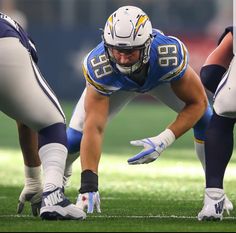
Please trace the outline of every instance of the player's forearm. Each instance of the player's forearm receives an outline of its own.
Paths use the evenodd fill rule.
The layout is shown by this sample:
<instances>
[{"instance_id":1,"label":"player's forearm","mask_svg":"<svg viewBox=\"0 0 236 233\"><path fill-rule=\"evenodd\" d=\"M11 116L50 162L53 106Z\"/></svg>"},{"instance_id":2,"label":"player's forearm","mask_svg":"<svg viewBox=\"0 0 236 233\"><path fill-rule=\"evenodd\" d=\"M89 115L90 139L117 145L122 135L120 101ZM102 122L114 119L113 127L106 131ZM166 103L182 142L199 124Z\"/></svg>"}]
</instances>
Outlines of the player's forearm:
<instances>
[{"instance_id":1,"label":"player's forearm","mask_svg":"<svg viewBox=\"0 0 236 233\"><path fill-rule=\"evenodd\" d=\"M99 130L95 127L85 127L81 144L81 163L82 171L86 170L90 170L96 173L98 172L98 166L101 155L103 136L103 130Z\"/></svg>"},{"instance_id":2,"label":"player's forearm","mask_svg":"<svg viewBox=\"0 0 236 233\"><path fill-rule=\"evenodd\" d=\"M85 105L85 109L86 115L84 125L83 134L80 151L82 171L86 170L90 170L96 173L98 172L98 166L101 155L103 136L107 120L109 105L109 101L108 97L103 96L97 92L90 86L87 90L86 94Z\"/></svg>"},{"instance_id":3,"label":"player's forearm","mask_svg":"<svg viewBox=\"0 0 236 233\"><path fill-rule=\"evenodd\" d=\"M194 126L202 116L206 110L207 106L207 102L204 101L196 103L187 105L186 105L184 109L179 113L176 119L173 123L168 126L168 128L172 130L172 131L175 135L176 138L180 137L182 135Z\"/></svg>"}]
</instances>

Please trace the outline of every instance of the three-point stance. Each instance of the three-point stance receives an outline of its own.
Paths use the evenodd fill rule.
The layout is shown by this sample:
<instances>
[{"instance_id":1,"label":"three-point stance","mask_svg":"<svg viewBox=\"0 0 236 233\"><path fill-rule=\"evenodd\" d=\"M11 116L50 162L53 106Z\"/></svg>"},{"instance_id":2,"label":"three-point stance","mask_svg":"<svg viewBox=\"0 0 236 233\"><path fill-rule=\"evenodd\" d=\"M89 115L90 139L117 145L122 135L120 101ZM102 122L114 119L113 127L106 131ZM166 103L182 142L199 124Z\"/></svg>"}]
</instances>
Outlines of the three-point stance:
<instances>
[{"instance_id":1,"label":"three-point stance","mask_svg":"<svg viewBox=\"0 0 236 233\"><path fill-rule=\"evenodd\" d=\"M161 31L152 28L149 18L141 9L131 6L124 6L115 11L108 19L105 25L102 42L87 55L83 64L84 75L87 81L87 85L75 109L67 132L69 152L65 173L68 177L71 173L71 164L80 151L82 169L80 193L76 204L81 208L87 208L87 212L93 212L94 205L100 212L100 203L98 189L98 169L102 148L103 135L106 123L130 101L135 97L143 93L147 93L165 104L178 113L177 117L157 136L131 142L132 145L145 147L141 152L128 160L128 164L140 164L152 162L168 147L178 138L190 129L194 129L196 151L204 168L205 166L204 144L205 136L205 130L212 113L208 105L207 98L199 77L188 64L188 53L186 47L178 38L164 35Z\"/></svg>"}]
</instances>

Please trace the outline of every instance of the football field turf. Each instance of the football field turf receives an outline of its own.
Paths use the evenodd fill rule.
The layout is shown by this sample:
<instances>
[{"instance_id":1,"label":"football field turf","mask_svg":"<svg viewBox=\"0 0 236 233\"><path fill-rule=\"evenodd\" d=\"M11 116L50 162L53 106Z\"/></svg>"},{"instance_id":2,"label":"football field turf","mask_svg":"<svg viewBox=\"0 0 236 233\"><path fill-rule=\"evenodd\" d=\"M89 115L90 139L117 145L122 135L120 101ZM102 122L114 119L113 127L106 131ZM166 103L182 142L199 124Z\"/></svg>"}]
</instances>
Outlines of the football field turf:
<instances>
[{"instance_id":1,"label":"football field turf","mask_svg":"<svg viewBox=\"0 0 236 233\"><path fill-rule=\"evenodd\" d=\"M86 221L60 221L48 222L31 216L27 205L24 214L20 216L15 215L18 197L21 191L24 180L23 171L23 161L17 139L16 127L14 122L1 113L0 118L0 204L0 231L10 232L15 231L30 232L34 231L49 232L87 232L161 232L165 231L170 232L235 232L236 211L232 211L230 216L225 215L224 221L218 222L198 222L196 217L201 208L203 203L204 177L201 165L194 152L192 131L187 133L169 148L154 162L146 165L129 166L126 160L140 150L129 145L130 140L156 135L164 129L174 118L176 114L164 107L150 104L145 105L132 104L119 114L107 127L100 166L99 185L100 189L102 214L88 215ZM236 160L234 154L227 169L225 177L225 191L232 202L236 205ZM73 167L74 171L69 186L66 190L66 195L75 203L80 180L80 164L78 159ZM62 104L69 121L72 109L72 104Z\"/></svg>"}]
</instances>

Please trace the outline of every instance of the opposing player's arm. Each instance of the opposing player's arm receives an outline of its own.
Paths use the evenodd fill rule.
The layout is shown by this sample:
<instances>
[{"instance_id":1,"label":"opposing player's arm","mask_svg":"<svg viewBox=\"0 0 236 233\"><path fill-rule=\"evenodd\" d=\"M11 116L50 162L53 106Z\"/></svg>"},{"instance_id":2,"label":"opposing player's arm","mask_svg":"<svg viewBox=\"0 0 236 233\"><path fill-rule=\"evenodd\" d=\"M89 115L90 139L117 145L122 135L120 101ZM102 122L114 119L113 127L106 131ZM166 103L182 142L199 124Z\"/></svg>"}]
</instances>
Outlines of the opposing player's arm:
<instances>
[{"instance_id":1,"label":"opposing player's arm","mask_svg":"<svg viewBox=\"0 0 236 233\"><path fill-rule=\"evenodd\" d=\"M231 32L228 32L221 42L216 48L208 57L205 62L204 66L211 64L215 64L223 66L226 69L228 69L230 63L234 55L233 54L233 37Z\"/></svg>"},{"instance_id":2,"label":"opposing player's arm","mask_svg":"<svg viewBox=\"0 0 236 233\"><path fill-rule=\"evenodd\" d=\"M210 91L211 93L215 93L216 90L223 76L228 68L233 57L233 37L231 32L226 33L228 34L223 34L220 43L211 54L207 58L205 63L201 69L200 74L201 80L206 89Z\"/></svg>"},{"instance_id":3,"label":"opposing player's arm","mask_svg":"<svg viewBox=\"0 0 236 233\"><path fill-rule=\"evenodd\" d=\"M204 89L198 76L192 68L189 65L183 77L180 79L171 83L172 88L175 93L181 100L185 102L186 105L178 115L175 121L171 124L170 124L168 128L171 129L177 139L187 131L194 126L204 113L206 109L208 104L207 97L205 93Z\"/></svg>"},{"instance_id":4,"label":"opposing player's arm","mask_svg":"<svg viewBox=\"0 0 236 233\"><path fill-rule=\"evenodd\" d=\"M23 189L19 197L17 208L17 213L20 214L24 211L25 202L29 201L31 204L31 208L33 216L38 216L41 205L42 188L41 177L41 162L38 153L38 140L37 133L22 123L17 121L19 140L23 156L25 166L24 170L25 176L25 184Z\"/></svg>"},{"instance_id":5,"label":"opposing player's arm","mask_svg":"<svg viewBox=\"0 0 236 233\"><path fill-rule=\"evenodd\" d=\"M88 84L87 88L85 100L85 109L86 115L84 125L82 142L81 143L81 157L82 171L87 169L91 170L91 167L93 172L97 173L98 167L98 163L100 159L104 131L107 120L108 113L109 107L109 97L102 95L96 91L94 87Z\"/></svg>"}]
</instances>

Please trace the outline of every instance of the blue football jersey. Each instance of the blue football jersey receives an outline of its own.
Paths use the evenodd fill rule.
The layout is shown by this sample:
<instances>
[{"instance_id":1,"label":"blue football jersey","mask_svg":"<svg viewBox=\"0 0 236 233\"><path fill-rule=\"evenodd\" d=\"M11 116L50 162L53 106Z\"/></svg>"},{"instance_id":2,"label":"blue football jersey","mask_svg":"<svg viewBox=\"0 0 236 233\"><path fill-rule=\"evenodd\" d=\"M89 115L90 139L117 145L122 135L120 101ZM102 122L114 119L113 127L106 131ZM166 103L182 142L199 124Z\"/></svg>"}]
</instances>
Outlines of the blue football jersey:
<instances>
[{"instance_id":1,"label":"blue football jersey","mask_svg":"<svg viewBox=\"0 0 236 233\"><path fill-rule=\"evenodd\" d=\"M142 93L147 92L159 85L163 83L169 82L180 79L185 73L188 63L188 53L184 44L178 39L174 37L165 35L157 29L153 29L153 39L151 44L150 53L149 68L143 85L140 85L128 77L127 75L123 74L112 65L105 55L104 43L102 42L85 57L83 64L83 72L86 79L89 84L94 86L97 91L104 95L108 96L118 90L131 91Z\"/></svg>"},{"instance_id":2,"label":"blue football jersey","mask_svg":"<svg viewBox=\"0 0 236 233\"><path fill-rule=\"evenodd\" d=\"M18 38L24 47L28 50L32 57L35 63L37 63L38 60L37 53L35 46L33 42L19 24L8 16L0 12L0 38L9 37L14 37Z\"/></svg>"}]
</instances>

